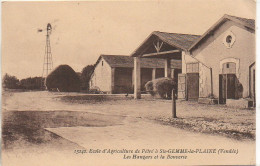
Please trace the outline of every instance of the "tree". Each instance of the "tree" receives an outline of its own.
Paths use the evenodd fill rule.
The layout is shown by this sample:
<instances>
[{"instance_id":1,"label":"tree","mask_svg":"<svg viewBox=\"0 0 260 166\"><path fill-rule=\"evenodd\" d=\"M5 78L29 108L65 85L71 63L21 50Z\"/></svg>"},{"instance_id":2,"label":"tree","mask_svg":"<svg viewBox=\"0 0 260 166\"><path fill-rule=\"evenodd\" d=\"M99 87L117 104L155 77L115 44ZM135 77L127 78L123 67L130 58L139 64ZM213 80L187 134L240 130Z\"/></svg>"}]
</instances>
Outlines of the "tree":
<instances>
[{"instance_id":1,"label":"tree","mask_svg":"<svg viewBox=\"0 0 260 166\"><path fill-rule=\"evenodd\" d=\"M14 89L18 89L19 87L18 82L19 84L19 79L18 79L14 76L12 76L6 73L3 79L3 88Z\"/></svg>"},{"instance_id":2,"label":"tree","mask_svg":"<svg viewBox=\"0 0 260 166\"><path fill-rule=\"evenodd\" d=\"M89 82L91 78L92 73L93 75L94 69L94 65L88 65L82 69L82 73L80 78L81 84L81 89L84 90L89 90Z\"/></svg>"},{"instance_id":3,"label":"tree","mask_svg":"<svg viewBox=\"0 0 260 166\"><path fill-rule=\"evenodd\" d=\"M40 77L31 77L27 78L20 80L20 84L22 89L26 89L30 90L41 89L43 84L44 84L44 78Z\"/></svg>"},{"instance_id":4,"label":"tree","mask_svg":"<svg viewBox=\"0 0 260 166\"><path fill-rule=\"evenodd\" d=\"M74 70L68 65L60 65L47 76L46 80L46 84L47 88L49 91L56 90L63 92L76 92L80 91L80 79Z\"/></svg>"}]
</instances>

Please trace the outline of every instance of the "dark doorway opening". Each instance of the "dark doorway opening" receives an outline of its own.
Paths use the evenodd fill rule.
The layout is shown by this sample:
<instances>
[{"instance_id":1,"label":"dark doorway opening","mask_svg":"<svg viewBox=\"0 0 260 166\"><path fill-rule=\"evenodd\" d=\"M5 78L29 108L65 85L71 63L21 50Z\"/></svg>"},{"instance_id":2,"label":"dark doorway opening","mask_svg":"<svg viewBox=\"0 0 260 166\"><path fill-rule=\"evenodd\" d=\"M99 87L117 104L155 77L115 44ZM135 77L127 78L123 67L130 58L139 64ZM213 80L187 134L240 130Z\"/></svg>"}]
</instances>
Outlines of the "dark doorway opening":
<instances>
[{"instance_id":1,"label":"dark doorway opening","mask_svg":"<svg viewBox=\"0 0 260 166\"><path fill-rule=\"evenodd\" d=\"M224 104L226 103L226 99L238 99L242 95L243 89L242 84L240 84L235 74L220 74L219 77L219 102L220 104Z\"/></svg>"},{"instance_id":2,"label":"dark doorway opening","mask_svg":"<svg viewBox=\"0 0 260 166\"><path fill-rule=\"evenodd\" d=\"M199 73L187 73L187 100L198 100L199 96Z\"/></svg>"}]
</instances>

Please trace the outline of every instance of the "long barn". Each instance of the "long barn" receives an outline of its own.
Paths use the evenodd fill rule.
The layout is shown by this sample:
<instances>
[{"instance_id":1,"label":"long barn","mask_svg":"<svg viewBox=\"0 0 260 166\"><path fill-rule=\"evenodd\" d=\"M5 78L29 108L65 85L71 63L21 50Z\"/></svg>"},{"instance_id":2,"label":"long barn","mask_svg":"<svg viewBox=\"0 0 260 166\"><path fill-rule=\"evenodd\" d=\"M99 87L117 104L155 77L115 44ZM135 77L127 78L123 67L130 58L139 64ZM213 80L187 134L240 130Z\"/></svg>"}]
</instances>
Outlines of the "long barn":
<instances>
[{"instance_id":1,"label":"long barn","mask_svg":"<svg viewBox=\"0 0 260 166\"><path fill-rule=\"evenodd\" d=\"M111 94L126 93L133 93L134 85L134 77L133 72L134 74L134 61L133 57L129 56L117 55L101 55L98 59L95 65L95 68L90 80L90 89L97 89L102 92ZM163 59L151 58L143 58L141 61L141 91L144 91L146 82L156 78L164 77L165 73L164 68L165 64ZM181 60L171 60L171 77L177 79L178 79L178 74L181 73Z\"/></svg>"}]
</instances>

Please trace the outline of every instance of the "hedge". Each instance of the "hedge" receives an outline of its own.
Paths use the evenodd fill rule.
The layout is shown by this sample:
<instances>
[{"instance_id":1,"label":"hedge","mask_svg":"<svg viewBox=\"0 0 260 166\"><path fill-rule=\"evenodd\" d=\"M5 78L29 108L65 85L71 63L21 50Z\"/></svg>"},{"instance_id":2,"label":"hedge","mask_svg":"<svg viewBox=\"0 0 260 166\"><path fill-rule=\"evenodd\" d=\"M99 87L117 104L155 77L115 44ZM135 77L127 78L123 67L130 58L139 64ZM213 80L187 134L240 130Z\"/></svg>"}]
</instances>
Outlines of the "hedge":
<instances>
[{"instance_id":1,"label":"hedge","mask_svg":"<svg viewBox=\"0 0 260 166\"><path fill-rule=\"evenodd\" d=\"M80 79L74 70L68 65L61 65L59 66L47 76L46 80L46 84L47 88L49 91L56 90L63 92L79 92L80 90Z\"/></svg>"},{"instance_id":2,"label":"hedge","mask_svg":"<svg viewBox=\"0 0 260 166\"><path fill-rule=\"evenodd\" d=\"M163 77L164 78L159 78L149 81L145 84L146 91L147 91L153 96L155 96L157 94L162 98L164 99L169 98L167 99L171 98L172 92L172 90L174 87L176 91L177 85L174 79Z\"/></svg>"}]
</instances>

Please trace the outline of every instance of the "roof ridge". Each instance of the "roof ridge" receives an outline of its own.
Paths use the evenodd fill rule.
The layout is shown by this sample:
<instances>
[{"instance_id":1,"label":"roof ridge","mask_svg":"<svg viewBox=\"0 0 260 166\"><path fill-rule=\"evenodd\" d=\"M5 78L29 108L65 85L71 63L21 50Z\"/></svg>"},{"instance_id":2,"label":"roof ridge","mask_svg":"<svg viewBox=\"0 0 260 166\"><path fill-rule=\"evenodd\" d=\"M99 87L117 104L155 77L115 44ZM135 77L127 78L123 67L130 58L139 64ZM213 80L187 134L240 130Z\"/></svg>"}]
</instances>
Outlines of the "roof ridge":
<instances>
[{"instance_id":1,"label":"roof ridge","mask_svg":"<svg viewBox=\"0 0 260 166\"><path fill-rule=\"evenodd\" d=\"M252 18L248 18L236 16L227 14L224 15L227 16L237 18L245 19L250 20L254 20L254 21L256 20Z\"/></svg>"},{"instance_id":2,"label":"roof ridge","mask_svg":"<svg viewBox=\"0 0 260 166\"><path fill-rule=\"evenodd\" d=\"M118 56L124 57L128 57L130 55L114 55L108 54L110 55L106 54L102 54L99 56L116 56L120 57Z\"/></svg>"},{"instance_id":3,"label":"roof ridge","mask_svg":"<svg viewBox=\"0 0 260 166\"><path fill-rule=\"evenodd\" d=\"M174 34L185 35L197 36L201 36L202 35L189 34L182 33L178 33L166 32L158 31L154 31L155 33L159 33L157 32L162 33Z\"/></svg>"}]
</instances>

